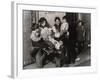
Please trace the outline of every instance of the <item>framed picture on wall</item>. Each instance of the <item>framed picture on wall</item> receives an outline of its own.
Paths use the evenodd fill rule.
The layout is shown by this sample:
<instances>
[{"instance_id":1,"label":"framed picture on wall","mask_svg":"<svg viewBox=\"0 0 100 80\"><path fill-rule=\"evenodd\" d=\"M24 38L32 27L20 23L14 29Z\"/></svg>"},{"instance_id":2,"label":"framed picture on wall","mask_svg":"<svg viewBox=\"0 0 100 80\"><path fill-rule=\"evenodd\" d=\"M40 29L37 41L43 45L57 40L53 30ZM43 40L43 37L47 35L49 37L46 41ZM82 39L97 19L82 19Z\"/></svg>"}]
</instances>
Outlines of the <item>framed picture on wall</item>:
<instances>
[{"instance_id":1,"label":"framed picture on wall","mask_svg":"<svg viewBox=\"0 0 100 80\"><path fill-rule=\"evenodd\" d=\"M96 26L96 9L94 8L80 7L68 6L50 5L32 4L22 3L12 2L12 57L12 67L11 76L15 78L20 77L34 77L47 76L52 75L50 76L63 75L79 73L88 73L95 72L96 70L96 57L94 45L94 35L93 30Z\"/></svg>"}]
</instances>

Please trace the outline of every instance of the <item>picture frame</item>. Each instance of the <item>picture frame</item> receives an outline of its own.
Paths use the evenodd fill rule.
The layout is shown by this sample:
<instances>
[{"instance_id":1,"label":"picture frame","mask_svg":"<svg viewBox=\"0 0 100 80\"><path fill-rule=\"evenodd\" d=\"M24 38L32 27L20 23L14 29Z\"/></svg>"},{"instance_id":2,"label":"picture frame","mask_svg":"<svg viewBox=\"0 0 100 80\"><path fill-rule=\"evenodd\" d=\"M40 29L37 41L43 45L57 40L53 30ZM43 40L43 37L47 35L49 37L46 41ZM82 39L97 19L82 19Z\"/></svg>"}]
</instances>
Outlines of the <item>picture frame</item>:
<instances>
[{"instance_id":1,"label":"picture frame","mask_svg":"<svg viewBox=\"0 0 100 80\"><path fill-rule=\"evenodd\" d=\"M84 7L68 6L70 5L66 6L52 5L48 5L34 4L28 3L12 2L12 8L11 6L12 10L11 12L12 14L12 19L11 23L12 27L12 48L11 59L12 57L11 62L12 60L11 65L11 75L13 78L34 77L38 77L49 76L49 75L51 76L72 74L88 73L92 73L96 72L97 67L97 63L95 51L95 43L94 45L95 37L95 33L94 35L93 31L96 25L96 8L90 8L86 7L82 6ZM78 67L67 67L69 68L63 67L59 68L39 69L34 69L24 70L23 67L23 10L32 10L53 11L64 12L85 13L90 13L91 15L91 64L90 66Z\"/></svg>"}]
</instances>

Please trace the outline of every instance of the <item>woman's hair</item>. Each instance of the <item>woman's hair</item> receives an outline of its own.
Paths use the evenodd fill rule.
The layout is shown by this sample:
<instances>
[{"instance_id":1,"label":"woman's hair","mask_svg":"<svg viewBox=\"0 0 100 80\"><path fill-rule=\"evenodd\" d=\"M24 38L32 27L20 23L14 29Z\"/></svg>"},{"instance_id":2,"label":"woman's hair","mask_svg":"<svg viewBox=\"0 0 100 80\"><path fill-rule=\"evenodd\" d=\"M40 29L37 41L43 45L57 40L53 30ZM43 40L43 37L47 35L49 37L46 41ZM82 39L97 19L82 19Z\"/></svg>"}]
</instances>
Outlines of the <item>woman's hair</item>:
<instances>
[{"instance_id":1,"label":"woman's hair","mask_svg":"<svg viewBox=\"0 0 100 80\"><path fill-rule=\"evenodd\" d=\"M57 31L60 31L61 21L59 17L55 17L55 23L57 19L58 21L59 19L60 24L59 22L59 25L54 24L55 28L59 30Z\"/></svg>"},{"instance_id":2,"label":"woman's hair","mask_svg":"<svg viewBox=\"0 0 100 80\"><path fill-rule=\"evenodd\" d=\"M59 17L55 17L55 21L58 20L61 22L61 21Z\"/></svg>"},{"instance_id":3,"label":"woman's hair","mask_svg":"<svg viewBox=\"0 0 100 80\"><path fill-rule=\"evenodd\" d=\"M50 27L50 26L47 21L46 18L42 17L39 19L39 23L42 28L43 26L42 25L44 21L46 22L45 25L45 27Z\"/></svg>"}]
</instances>

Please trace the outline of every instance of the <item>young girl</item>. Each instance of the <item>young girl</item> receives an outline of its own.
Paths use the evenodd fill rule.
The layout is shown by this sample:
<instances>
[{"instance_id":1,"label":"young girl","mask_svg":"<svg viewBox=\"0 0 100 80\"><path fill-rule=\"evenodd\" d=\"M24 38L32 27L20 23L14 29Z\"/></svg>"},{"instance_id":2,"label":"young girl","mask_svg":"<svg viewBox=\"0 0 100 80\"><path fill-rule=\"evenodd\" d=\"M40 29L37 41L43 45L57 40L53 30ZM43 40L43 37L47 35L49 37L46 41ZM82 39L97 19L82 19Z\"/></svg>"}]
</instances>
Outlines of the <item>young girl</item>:
<instances>
[{"instance_id":1,"label":"young girl","mask_svg":"<svg viewBox=\"0 0 100 80\"><path fill-rule=\"evenodd\" d=\"M54 39L51 41L54 43L55 47L55 58L56 66L59 67L61 66L63 57L64 57L64 55L65 51L64 53L63 41L62 43L60 36L61 38L61 32L60 34L61 29L60 31L61 25L61 21L59 17L55 17L55 23L53 27L52 28L54 35Z\"/></svg>"},{"instance_id":2,"label":"young girl","mask_svg":"<svg viewBox=\"0 0 100 80\"><path fill-rule=\"evenodd\" d=\"M69 58L70 60L70 46L69 37L69 33L68 28L69 30L69 25L67 21L66 16L63 16L62 21L62 23L60 29L61 40L63 41L64 47L66 50L66 52L64 58L64 65L71 63L70 62Z\"/></svg>"},{"instance_id":3,"label":"young girl","mask_svg":"<svg viewBox=\"0 0 100 80\"><path fill-rule=\"evenodd\" d=\"M49 38L51 34L51 29L50 31L49 25L47 21L44 17L41 17L39 21L39 25L41 40L39 41L38 42L40 49L36 56L36 62L38 67L43 67L46 61L46 57L48 56L50 52L47 51L48 48L52 48L53 46L52 42L49 41Z\"/></svg>"},{"instance_id":4,"label":"young girl","mask_svg":"<svg viewBox=\"0 0 100 80\"><path fill-rule=\"evenodd\" d=\"M65 15L62 19L62 24L60 30L61 35L66 34L66 37L69 36L69 32L68 31L69 25L67 21L66 17Z\"/></svg>"},{"instance_id":5,"label":"young girl","mask_svg":"<svg viewBox=\"0 0 100 80\"><path fill-rule=\"evenodd\" d=\"M54 33L54 37L56 40L60 40L60 33L61 21L59 17L55 17L55 21L54 19L55 23L53 27L52 28L52 29Z\"/></svg>"},{"instance_id":6,"label":"young girl","mask_svg":"<svg viewBox=\"0 0 100 80\"><path fill-rule=\"evenodd\" d=\"M39 29L37 24L34 23L32 27L32 32L30 37L32 41L38 42L41 38L40 33L40 29Z\"/></svg>"},{"instance_id":7,"label":"young girl","mask_svg":"<svg viewBox=\"0 0 100 80\"><path fill-rule=\"evenodd\" d=\"M37 24L35 23L33 23L31 28L32 30L30 37L30 38L32 41L33 51L32 49L31 56L32 56L34 61L36 61L36 54L38 53L39 49L39 44L38 43L41 39L40 33L40 29L39 29Z\"/></svg>"}]
</instances>

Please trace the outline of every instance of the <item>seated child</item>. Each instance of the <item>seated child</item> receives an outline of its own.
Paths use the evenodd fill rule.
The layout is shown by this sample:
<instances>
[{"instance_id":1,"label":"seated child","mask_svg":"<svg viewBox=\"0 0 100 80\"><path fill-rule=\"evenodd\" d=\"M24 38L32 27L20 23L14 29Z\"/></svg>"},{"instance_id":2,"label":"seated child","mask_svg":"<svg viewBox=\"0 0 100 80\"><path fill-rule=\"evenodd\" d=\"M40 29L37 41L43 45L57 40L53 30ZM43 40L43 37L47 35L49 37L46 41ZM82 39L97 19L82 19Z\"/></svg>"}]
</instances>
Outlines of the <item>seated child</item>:
<instances>
[{"instance_id":1,"label":"seated child","mask_svg":"<svg viewBox=\"0 0 100 80\"><path fill-rule=\"evenodd\" d=\"M32 41L33 51L32 49L31 55L33 58L34 61L36 56L36 55L39 49L37 42L40 40L41 40L41 35L40 37L39 32L38 25L35 23L33 23L31 28L32 30L30 37L30 38Z\"/></svg>"},{"instance_id":2,"label":"seated child","mask_svg":"<svg viewBox=\"0 0 100 80\"><path fill-rule=\"evenodd\" d=\"M40 40L41 39L40 32L39 28L37 28L37 24L34 23L32 28L32 32L30 37L31 39L31 40L36 42ZM33 29L33 27L34 27L34 28Z\"/></svg>"}]
</instances>

